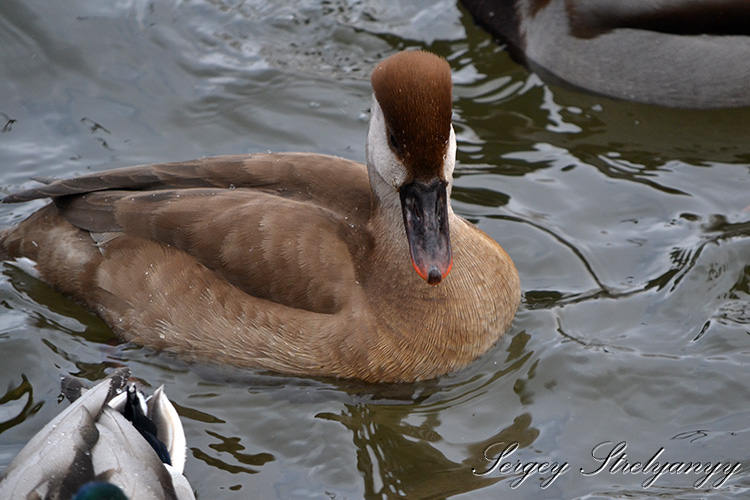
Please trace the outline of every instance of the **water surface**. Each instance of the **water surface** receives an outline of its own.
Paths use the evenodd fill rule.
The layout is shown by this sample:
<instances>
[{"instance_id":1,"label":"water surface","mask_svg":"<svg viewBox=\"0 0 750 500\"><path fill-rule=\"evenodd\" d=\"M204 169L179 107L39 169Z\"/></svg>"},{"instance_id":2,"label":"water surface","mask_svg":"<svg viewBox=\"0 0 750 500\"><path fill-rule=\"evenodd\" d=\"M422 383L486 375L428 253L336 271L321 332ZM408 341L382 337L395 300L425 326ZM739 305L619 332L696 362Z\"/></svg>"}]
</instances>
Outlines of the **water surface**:
<instances>
[{"instance_id":1,"label":"water surface","mask_svg":"<svg viewBox=\"0 0 750 500\"><path fill-rule=\"evenodd\" d=\"M423 47L446 57L454 70L459 166L456 172L453 208L499 241L515 261L522 280L525 301L511 330L489 354L467 369L426 383L382 387L252 372L216 371L118 341L102 321L11 264L3 264L0 294L0 471L40 428L66 405L58 400L60 377L68 372L95 382L122 364L152 387L165 384L183 419L190 447L186 474L202 499L387 498L555 499L588 498L731 498L750 490L750 390L747 383L750 358L750 192L749 110L685 111L621 102L550 86L517 64L453 2L416 1L402 7L383 1L232 2L213 0L166 2L5 1L0 7L0 182L4 194L33 184L31 176L71 176L127 165L260 151L307 151L334 154L362 161L370 98L369 73L375 62L399 49ZM659 460L740 463L742 470L717 487L709 483L693 488L700 475L664 475L646 490L647 475L600 471L592 449L599 456L624 441L629 462L646 462L663 448ZM518 442L508 461L568 463L569 470L547 485L550 473L527 477L495 471L480 478L471 472L492 467L483 456L488 444ZM0 226L7 227L27 216L42 203L0 207ZM502 446L487 451L495 458Z\"/></svg>"}]
</instances>

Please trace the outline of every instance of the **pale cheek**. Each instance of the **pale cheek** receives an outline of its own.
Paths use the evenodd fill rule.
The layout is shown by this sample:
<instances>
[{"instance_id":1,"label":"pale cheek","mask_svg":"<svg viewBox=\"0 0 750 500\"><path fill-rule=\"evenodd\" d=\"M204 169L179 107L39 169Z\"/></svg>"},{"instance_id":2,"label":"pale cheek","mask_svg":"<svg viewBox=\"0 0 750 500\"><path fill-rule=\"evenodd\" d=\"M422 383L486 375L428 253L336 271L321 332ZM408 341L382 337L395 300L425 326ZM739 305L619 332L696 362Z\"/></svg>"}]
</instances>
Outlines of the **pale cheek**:
<instances>
[{"instance_id":1,"label":"pale cheek","mask_svg":"<svg viewBox=\"0 0 750 500\"><path fill-rule=\"evenodd\" d=\"M444 158L443 171L444 178L451 183L452 175L455 167L456 149L457 149L456 142L455 134L451 125L448 147Z\"/></svg>"},{"instance_id":2,"label":"pale cheek","mask_svg":"<svg viewBox=\"0 0 750 500\"><path fill-rule=\"evenodd\" d=\"M391 152L389 160L389 180L391 184L394 188L398 188L404 184L406 180L405 178L406 174L405 169L396 159L395 156Z\"/></svg>"},{"instance_id":3,"label":"pale cheek","mask_svg":"<svg viewBox=\"0 0 750 500\"><path fill-rule=\"evenodd\" d=\"M367 155L369 164L374 166L379 174L388 184L396 188L405 182L406 172L388 145L386 136L384 132L385 128L381 121L375 118L371 124L371 128L368 134L368 148Z\"/></svg>"},{"instance_id":4,"label":"pale cheek","mask_svg":"<svg viewBox=\"0 0 750 500\"><path fill-rule=\"evenodd\" d=\"M395 189L404 184L405 180L405 169L398 161L390 149L391 148L387 148L382 148L376 156L378 171L383 179L392 187Z\"/></svg>"},{"instance_id":5,"label":"pale cheek","mask_svg":"<svg viewBox=\"0 0 750 500\"><path fill-rule=\"evenodd\" d=\"M447 156L444 163L443 172L443 177L450 183L452 179L452 175L454 170L455 165L455 161L452 156Z\"/></svg>"}]
</instances>

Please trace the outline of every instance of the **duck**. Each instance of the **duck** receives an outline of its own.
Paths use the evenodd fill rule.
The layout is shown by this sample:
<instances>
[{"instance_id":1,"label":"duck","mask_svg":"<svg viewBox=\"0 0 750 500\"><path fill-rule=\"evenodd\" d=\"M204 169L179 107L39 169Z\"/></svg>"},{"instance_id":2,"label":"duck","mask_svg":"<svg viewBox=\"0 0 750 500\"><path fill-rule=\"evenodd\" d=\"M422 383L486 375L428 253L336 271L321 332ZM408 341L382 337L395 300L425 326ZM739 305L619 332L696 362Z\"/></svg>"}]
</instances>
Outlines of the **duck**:
<instances>
[{"instance_id":1,"label":"duck","mask_svg":"<svg viewBox=\"0 0 750 500\"><path fill-rule=\"evenodd\" d=\"M747 83L750 79L750 4L745 0L461 0L476 22L510 46L511 55L547 80L613 98L668 107L701 109L742 107L750 105Z\"/></svg>"},{"instance_id":2,"label":"duck","mask_svg":"<svg viewBox=\"0 0 750 500\"><path fill-rule=\"evenodd\" d=\"M520 277L510 257L495 240L453 211L450 200L456 157L456 138L452 123L452 81L449 63L435 54L417 50L396 53L378 63L371 74L373 95L366 147L367 165L334 156L309 153L265 153L213 157L175 163L126 167L48 183L4 197L4 204L51 197L52 202L0 235L0 251L6 259L32 260L40 278L98 314L126 341L173 353L187 360L243 368L253 368L299 376L356 379L371 383L410 382L435 378L467 365L489 350L509 328L520 303Z\"/></svg>"},{"instance_id":3,"label":"duck","mask_svg":"<svg viewBox=\"0 0 750 500\"><path fill-rule=\"evenodd\" d=\"M130 369L121 368L89 390L77 379L67 376L62 383L62 391L72 403L37 433L11 462L0 479L0 498L11 500L35 498L71 498L75 500L131 499L148 500L196 500L193 491L183 472L186 459L186 437L179 417L161 385L149 398L130 378Z\"/></svg>"}]
</instances>

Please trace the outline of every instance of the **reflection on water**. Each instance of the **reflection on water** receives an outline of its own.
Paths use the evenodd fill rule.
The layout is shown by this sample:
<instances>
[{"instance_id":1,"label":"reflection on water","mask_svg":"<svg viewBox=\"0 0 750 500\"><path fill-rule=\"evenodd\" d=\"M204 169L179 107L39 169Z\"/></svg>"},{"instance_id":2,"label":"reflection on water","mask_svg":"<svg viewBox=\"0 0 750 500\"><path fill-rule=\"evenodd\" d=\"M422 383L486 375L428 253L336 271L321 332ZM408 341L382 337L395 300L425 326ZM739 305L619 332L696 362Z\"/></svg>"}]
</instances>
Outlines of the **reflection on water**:
<instances>
[{"instance_id":1,"label":"reflection on water","mask_svg":"<svg viewBox=\"0 0 750 500\"><path fill-rule=\"evenodd\" d=\"M20 385L10 387L5 394L0 397L0 404L3 408L3 416L4 420L0 422L0 433L6 432L35 414L39 411L41 404L34 402L33 393L33 388L29 382L28 378L22 374Z\"/></svg>"},{"instance_id":2,"label":"reflection on water","mask_svg":"<svg viewBox=\"0 0 750 500\"><path fill-rule=\"evenodd\" d=\"M296 0L292 2L203 1L175 4L136 1L101 4L7 0L0 9L0 165L0 183L5 193L29 184L31 176L68 176L125 165L265 150L301 150L335 154L362 161L370 95L368 72L375 62L397 49L422 47L447 57L455 73L455 125L459 146L453 208L498 240L514 259L521 276L525 302L510 333L492 351L466 370L420 384L378 386L195 366L119 341L103 322L12 264L3 265L0 285L0 471L32 436L59 411L59 379L69 373L95 382L123 364L150 386L164 385L185 423L190 453L186 471L200 498L233 498L726 498L750 491L747 366L750 361L750 214L750 155L746 131L750 110L686 111L619 102L549 86L517 64L453 3ZM629 457L647 459L664 446L664 460L738 461L745 470L720 487L695 490L689 478L670 474L644 490L641 476L605 473L584 477L577 471L597 466L590 453L599 443L627 441ZM542 491L543 474L511 487L518 474L473 475L472 470L486 470L488 445L519 443L512 461L570 463L570 470ZM41 205L2 206L0 226L15 224Z\"/></svg>"},{"instance_id":3,"label":"reflection on water","mask_svg":"<svg viewBox=\"0 0 750 500\"><path fill-rule=\"evenodd\" d=\"M404 422L413 408L403 406L382 408L374 405L345 405L345 409L339 414L321 414L317 417L338 422L351 431L353 436L353 443L357 450L356 467L364 476L365 498L376 498L398 496L409 498L432 498L466 492L481 488L499 480L478 478L465 463L455 463L431 444L440 440L440 436L432 430L439 425L438 415L434 412L426 416L418 427Z\"/></svg>"},{"instance_id":4,"label":"reflection on water","mask_svg":"<svg viewBox=\"0 0 750 500\"><path fill-rule=\"evenodd\" d=\"M210 466L218 468L233 474L242 473L254 474L258 472L258 468L273 460L273 456L269 453L247 454L241 452L245 449L240 443L240 438L222 436L216 433L210 432L206 433L215 438L219 442L209 445L210 448L224 454L228 454L237 462L245 465L243 466L231 465L219 459L213 458L199 448L191 448L194 457L199 460Z\"/></svg>"}]
</instances>

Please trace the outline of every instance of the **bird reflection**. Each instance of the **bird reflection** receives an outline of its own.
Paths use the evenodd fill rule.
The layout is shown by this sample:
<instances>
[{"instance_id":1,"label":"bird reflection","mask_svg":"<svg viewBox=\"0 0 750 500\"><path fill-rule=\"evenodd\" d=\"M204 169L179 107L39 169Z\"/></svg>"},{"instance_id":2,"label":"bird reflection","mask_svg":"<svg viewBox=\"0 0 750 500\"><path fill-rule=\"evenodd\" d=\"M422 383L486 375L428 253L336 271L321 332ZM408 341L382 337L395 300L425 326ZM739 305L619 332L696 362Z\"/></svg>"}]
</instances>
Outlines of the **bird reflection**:
<instances>
[{"instance_id":1,"label":"bird reflection","mask_svg":"<svg viewBox=\"0 0 750 500\"><path fill-rule=\"evenodd\" d=\"M483 461L483 450L490 444L500 442L518 442L521 447L529 446L539 435L539 431L531 426L531 415L525 414L519 415L512 424L482 442L469 444L458 455L466 458L458 462L448 457L441 449L447 444L437 430L440 425L439 411L422 414L424 420L418 426L405 421L414 415L414 409L412 404L398 405L346 404L340 414L329 413L319 414L318 418L339 422L352 432L357 458L357 468L364 476L365 498L442 498L487 487L503 479L501 475L482 477L475 475L471 470L487 466Z\"/></svg>"}]
</instances>

